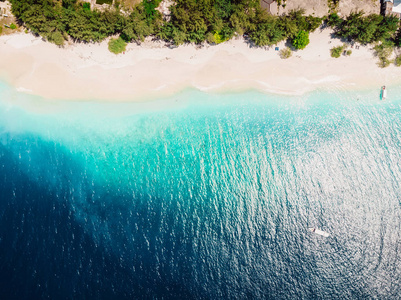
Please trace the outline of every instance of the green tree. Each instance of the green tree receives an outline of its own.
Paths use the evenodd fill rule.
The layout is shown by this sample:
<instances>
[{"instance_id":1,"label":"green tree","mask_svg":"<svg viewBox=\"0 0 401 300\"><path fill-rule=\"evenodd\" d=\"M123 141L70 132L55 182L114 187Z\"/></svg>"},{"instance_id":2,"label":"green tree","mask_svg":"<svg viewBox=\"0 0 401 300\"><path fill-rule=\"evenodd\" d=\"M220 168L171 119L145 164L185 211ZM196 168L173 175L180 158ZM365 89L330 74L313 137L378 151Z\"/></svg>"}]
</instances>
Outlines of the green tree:
<instances>
[{"instance_id":1,"label":"green tree","mask_svg":"<svg viewBox=\"0 0 401 300\"><path fill-rule=\"evenodd\" d=\"M175 45L180 45L184 43L188 40L186 34L178 28L174 27L172 33L172 39Z\"/></svg>"},{"instance_id":2,"label":"green tree","mask_svg":"<svg viewBox=\"0 0 401 300\"><path fill-rule=\"evenodd\" d=\"M144 12L144 7L139 5L134 10L129 16L129 17L123 20L122 24L121 32L121 36L126 42L130 42L134 41L139 42L144 41L145 37L150 35L154 33L154 23L149 21L146 16Z\"/></svg>"},{"instance_id":3,"label":"green tree","mask_svg":"<svg viewBox=\"0 0 401 300\"><path fill-rule=\"evenodd\" d=\"M397 30L399 23L398 17L390 16L384 17L380 15L372 14L364 16L363 12L353 12L343 20L338 20L339 16L333 17L333 14L329 16L328 24L334 26L334 28L336 35L349 40L354 40L363 44L367 44L381 41L383 42L392 38Z\"/></svg>"},{"instance_id":4,"label":"green tree","mask_svg":"<svg viewBox=\"0 0 401 300\"><path fill-rule=\"evenodd\" d=\"M150 35L155 35L163 40L170 41L178 45L186 42L201 43L206 40L210 42L220 42L230 39L234 34L247 36L254 44L260 46L271 45L290 38L296 48L307 46L305 37L320 26L322 19L311 16L305 16L303 10L294 10L283 16L273 16L261 9L259 0L175 0L175 5L170 7L171 15L171 21L163 20L161 14L154 9L159 5L161 0L143 0L128 13L121 13L118 8L118 4L106 11L91 11L86 3L76 0L11 0L13 13L27 28L54 43L61 45L68 36L75 40L85 42L100 41L111 35L119 34L127 42L140 42ZM374 15L365 16L360 12L355 12L343 19L333 13L326 19L328 25L333 27L338 36L363 43L392 40L396 45L401 45L401 32L395 33L399 25L397 18ZM96 1L110 4L111 0Z\"/></svg>"},{"instance_id":5,"label":"green tree","mask_svg":"<svg viewBox=\"0 0 401 300\"><path fill-rule=\"evenodd\" d=\"M303 30L302 30L298 32L298 33L294 38L292 42L292 46L293 45L295 49L304 49L309 43L310 42L309 37L309 33Z\"/></svg>"}]
</instances>

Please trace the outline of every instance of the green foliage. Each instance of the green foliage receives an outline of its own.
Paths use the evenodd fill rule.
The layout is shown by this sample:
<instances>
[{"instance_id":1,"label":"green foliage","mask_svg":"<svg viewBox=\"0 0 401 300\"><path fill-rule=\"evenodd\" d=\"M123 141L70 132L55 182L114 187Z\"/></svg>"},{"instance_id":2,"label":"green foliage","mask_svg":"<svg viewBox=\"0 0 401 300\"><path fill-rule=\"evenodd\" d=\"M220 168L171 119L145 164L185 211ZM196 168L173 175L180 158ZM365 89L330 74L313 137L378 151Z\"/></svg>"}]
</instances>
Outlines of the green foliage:
<instances>
[{"instance_id":1,"label":"green foliage","mask_svg":"<svg viewBox=\"0 0 401 300\"><path fill-rule=\"evenodd\" d=\"M171 20L168 24L161 27L161 32L157 35L163 39L182 42L201 43L206 40L212 43L228 40L235 34L241 35L252 31L256 29L256 25L253 19L262 12L260 7L259 0L175 0L176 5L170 7L171 15ZM214 36L217 31L218 35Z\"/></svg>"},{"instance_id":2,"label":"green foliage","mask_svg":"<svg viewBox=\"0 0 401 300\"><path fill-rule=\"evenodd\" d=\"M352 54L352 50L347 50L346 53L347 56L350 56Z\"/></svg>"},{"instance_id":3,"label":"green foliage","mask_svg":"<svg viewBox=\"0 0 401 300\"><path fill-rule=\"evenodd\" d=\"M395 46L400 47L401 47L401 26L400 26L396 34L393 39L393 43L394 41Z\"/></svg>"},{"instance_id":4,"label":"green foliage","mask_svg":"<svg viewBox=\"0 0 401 300\"><path fill-rule=\"evenodd\" d=\"M53 31L55 32L51 32L48 37L48 40L59 46L61 46L63 45L65 41L64 37L62 33L58 31Z\"/></svg>"},{"instance_id":5,"label":"green foliage","mask_svg":"<svg viewBox=\"0 0 401 300\"><path fill-rule=\"evenodd\" d=\"M285 31L281 28L277 17L269 16L269 18L267 21L257 24L256 30L250 33L250 37L253 42L258 46L274 45L281 41L285 39L286 37Z\"/></svg>"},{"instance_id":6,"label":"green foliage","mask_svg":"<svg viewBox=\"0 0 401 300\"><path fill-rule=\"evenodd\" d=\"M10 25L10 29L14 30L18 27L13 23L11 23Z\"/></svg>"},{"instance_id":7,"label":"green foliage","mask_svg":"<svg viewBox=\"0 0 401 300\"><path fill-rule=\"evenodd\" d=\"M330 13L331 12L335 12L338 8L338 7L340 0L327 0Z\"/></svg>"},{"instance_id":8,"label":"green foliage","mask_svg":"<svg viewBox=\"0 0 401 300\"><path fill-rule=\"evenodd\" d=\"M390 42L387 42L374 46L375 54L379 59L378 66L382 68L388 67L389 66L391 62L390 59L389 59L393 52L393 48L394 44Z\"/></svg>"},{"instance_id":9,"label":"green foliage","mask_svg":"<svg viewBox=\"0 0 401 300\"><path fill-rule=\"evenodd\" d=\"M397 67L400 67L401 65L401 55L400 55L396 57L394 62Z\"/></svg>"},{"instance_id":10,"label":"green foliage","mask_svg":"<svg viewBox=\"0 0 401 300\"><path fill-rule=\"evenodd\" d=\"M62 6L67 9L74 6L76 4L77 0L62 0Z\"/></svg>"},{"instance_id":11,"label":"green foliage","mask_svg":"<svg viewBox=\"0 0 401 300\"><path fill-rule=\"evenodd\" d=\"M176 28L173 28L172 35L172 39L175 45L180 45L184 43L188 40L187 35L183 32Z\"/></svg>"},{"instance_id":12,"label":"green foliage","mask_svg":"<svg viewBox=\"0 0 401 300\"><path fill-rule=\"evenodd\" d=\"M115 39L110 39L109 44L108 42L108 47L111 52L115 54L118 54L124 52L126 48L127 44L120 36L119 38Z\"/></svg>"},{"instance_id":13,"label":"green foliage","mask_svg":"<svg viewBox=\"0 0 401 300\"><path fill-rule=\"evenodd\" d=\"M260 9L249 6L239 6L227 20L227 24L235 33L242 35L245 33L249 33L256 29L256 24L255 20L260 14Z\"/></svg>"},{"instance_id":14,"label":"green foliage","mask_svg":"<svg viewBox=\"0 0 401 300\"><path fill-rule=\"evenodd\" d=\"M213 44L219 44L226 41L228 38L224 36L225 35L221 33L223 32L215 31L214 34L210 32L206 35L206 39L208 43Z\"/></svg>"},{"instance_id":15,"label":"green foliage","mask_svg":"<svg viewBox=\"0 0 401 300\"><path fill-rule=\"evenodd\" d=\"M323 19L323 18L316 17L312 16L305 16L306 22L307 20L308 25L305 30L309 32L313 32L322 25Z\"/></svg>"},{"instance_id":16,"label":"green foliage","mask_svg":"<svg viewBox=\"0 0 401 300\"><path fill-rule=\"evenodd\" d=\"M367 44L390 39L395 33L399 25L399 21L397 17L392 16L384 17L380 15L372 14L364 16L363 12L354 12L344 19L340 19L336 14L331 14L328 19L328 24L334 27L335 33L340 37L350 40L355 40L362 44Z\"/></svg>"},{"instance_id":17,"label":"green foliage","mask_svg":"<svg viewBox=\"0 0 401 300\"><path fill-rule=\"evenodd\" d=\"M296 28L296 30L292 31L292 35L288 35L289 38L295 37L293 36L300 31L312 32L316 30L322 23L322 19L317 17L309 16L304 16L304 10L300 9L298 10L294 10L290 11L287 15L285 15L280 18L280 22L284 25L285 24L286 25L282 27L289 26L293 27L291 28Z\"/></svg>"},{"instance_id":18,"label":"green foliage","mask_svg":"<svg viewBox=\"0 0 401 300\"><path fill-rule=\"evenodd\" d=\"M345 48L345 45L341 45L343 46L334 47L330 49L331 55L331 57L335 58L339 58L340 57L342 53Z\"/></svg>"},{"instance_id":19,"label":"green foliage","mask_svg":"<svg viewBox=\"0 0 401 300\"><path fill-rule=\"evenodd\" d=\"M114 0L96 0L96 4L102 5L103 4L107 4L112 5L113 1Z\"/></svg>"},{"instance_id":20,"label":"green foliage","mask_svg":"<svg viewBox=\"0 0 401 300\"><path fill-rule=\"evenodd\" d=\"M207 43L212 44L216 44L216 40L214 34L210 32L208 34L207 32L206 39Z\"/></svg>"},{"instance_id":21,"label":"green foliage","mask_svg":"<svg viewBox=\"0 0 401 300\"><path fill-rule=\"evenodd\" d=\"M100 41L109 36L119 34L127 42L134 41L138 42L143 41L146 36L155 35L164 40L171 41L177 45L188 42L193 43L203 43L206 39L210 42L218 43L228 40L236 34L242 35L246 34L258 46L271 45L288 38L292 38L301 30L308 32L315 30L321 23L321 19L310 16L304 16L302 10L292 11L287 15L282 17L274 17L268 14L260 8L259 0L176 0L174 6L170 7L171 15L171 20L167 22L163 21L159 12L154 9L160 4L161 0L144 0L132 10L129 15L123 15L113 9L102 12L90 10L89 3L83 3L76 0L62 0L60 5L60 1L50 0L11 0L13 13L28 28L34 33L38 34L55 43L59 44L69 36L74 40L88 42L95 42ZM97 3L108 2L103 0L98 0Z\"/></svg>"},{"instance_id":22,"label":"green foliage","mask_svg":"<svg viewBox=\"0 0 401 300\"><path fill-rule=\"evenodd\" d=\"M157 8L161 1L162 0L143 0L143 4L145 13L146 14L146 18L150 20L154 20L156 17L158 13L159 12L154 9Z\"/></svg>"},{"instance_id":23,"label":"green foliage","mask_svg":"<svg viewBox=\"0 0 401 300\"><path fill-rule=\"evenodd\" d=\"M295 49L304 49L309 43L310 42L309 37L309 33L303 30L302 30L298 32L298 33L294 38L292 42L292 46L293 45Z\"/></svg>"},{"instance_id":24,"label":"green foliage","mask_svg":"<svg viewBox=\"0 0 401 300\"><path fill-rule=\"evenodd\" d=\"M121 33L121 37L127 42L135 41L137 42L144 41L145 37L150 35L155 32L155 24L151 20L147 18L146 14L144 12L144 6L138 5L134 10L128 17L123 20L122 24Z\"/></svg>"},{"instance_id":25,"label":"green foliage","mask_svg":"<svg viewBox=\"0 0 401 300\"><path fill-rule=\"evenodd\" d=\"M277 0L277 4L278 6L282 6L284 9L286 5L286 0Z\"/></svg>"},{"instance_id":26,"label":"green foliage","mask_svg":"<svg viewBox=\"0 0 401 300\"><path fill-rule=\"evenodd\" d=\"M91 10L91 6L90 3L86 2L81 6L83 6L83 10L86 11L90 11Z\"/></svg>"},{"instance_id":27,"label":"green foliage","mask_svg":"<svg viewBox=\"0 0 401 300\"><path fill-rule=\"evenodd\" d=\"M283 59L287 59L291 57L292 56L292 52L290 48L287 47L285 48L279 51L281 52L279 53L281 58Z\"/></svg>"},{"instance_id":28,"label":"green foliage","mask_svg":"<svg viewBox=\"0 0 401 300\"><path fill-rule=\"evenodd\" d=\"M228 40L232 37L233 33L229 28L222 28L222 30L218 31L215 32L214 35L217 44L224 42Z\"/></svg>"},{"instance_id":29,"label":"green foliage","mask_svg":"<svg viewBox=\"0 0 401 300\"><path fill-rule=\"evenodd\" d=\"M179 35L186 38L185 42L201 43L205 40L207 32L213 32L221 28L212 28L211 25L212 20L216 17L210 2L209 3L204 0L200 0L200 5L195 1L177 0L177 4L171 8L172 17L171 20L172 25L175 29L171 33L183 32Z\"/></svg>"},{"instance_id":30,"label":"green foliage","mask_svg":"<svg viewBox=\"0 0 401 300\"><path fill-rule=\"evenodd\" d=\"M2 33L3 27L1 25L0 28L0 36Z\"/></svg>"},{"instance_id":31,"label":"green foliage","mask_svg":"<svg viewBox=\"0 0 401 300\"><path fill-rule=\"evenodd\" d=\"M251 40L258 46L272 45L289 38L293 38L301 32L305 32L307 34L302 33L303 36L308 36L308 32L316 30L322 22L322 19L310 16L303 16L304 10L293 10L286 15L279 17L270 15L265 12L260 12L255 15L251 21L257 25L249 27L249 35Z\"/></svg>"},{"instance_id":32,"label":"green foliage","mask_svg":"<svg viewBox=\"0 0 401 300\"><path fill-rule=\"evenodd\" d=\"M341 27L343 20L337 13L331 13L326 19L328 25L332 27Z\"/></svg>"},{"instance_id":33,"label":"green foliage","mask_svg":"<svg viewBox=\"0 0 401 300\"><path fill-rule=\"evenodd\" d=\"M13 13L24 25L34 33L39 34L50 41L60 45L64 42L68 35L74 40L88 42L94 41L95 42L100 41L109 36L121 32L125 18L117 11L113 10L101 12L88 10L85 5L78 5L75 0L64 0L60 6L57 1L49 0L11 0Z\"/></svg>"},{"instance_id":34,"label":"green foliage","mask_svg":"<svg viewBox=\"0 0 401 300\"><path fill-rule=\"evenodd\" d=\"M32 32L40 35L52 42L61 46L68 37L76 41L89 42L98 42L109 36L119 34L125 42L141 42L148 36L153 35L177 45L185 43L201 43L206 40L211 43L220 43L230 39L235 35L245 35L257 46L273 45L287 39L293 40L295 46L300 49L307 45L307 34L317 29L322 24L322 19L311 16L305 16L303 10L294 10L283 16L273 16L261 9L259 0L175 0L175 5L170 7L171 17L169 21L163 20L161 14L154 9L160 4L161 0L143 0L128 13L121 13L113 7L104 11L90 10L90 5L77 0L10 0L12 7L12 12L21 23ZM336 34L343 38L356 40L364 44L380 41L393 40L396 45L401 45L401 32L395 34L399 24L397 18L374 15L365 16L361 13L354 13L343 19L333 12L326 20L328 25L335 28ZM111 4L112 0L97 0L97 3L107 3ZM285 6L285 1L280 3ZM118 2L114 3L118 8Z\"/></svg>"}]
</instances>

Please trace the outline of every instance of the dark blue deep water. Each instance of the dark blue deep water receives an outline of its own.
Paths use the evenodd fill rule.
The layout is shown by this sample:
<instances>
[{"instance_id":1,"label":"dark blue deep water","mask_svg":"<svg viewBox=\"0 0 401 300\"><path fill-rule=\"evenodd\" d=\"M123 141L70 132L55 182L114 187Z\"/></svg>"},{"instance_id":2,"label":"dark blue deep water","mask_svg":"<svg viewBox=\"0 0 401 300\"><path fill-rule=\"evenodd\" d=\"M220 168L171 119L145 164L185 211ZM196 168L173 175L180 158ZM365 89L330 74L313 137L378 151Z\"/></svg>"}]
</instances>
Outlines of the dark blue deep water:
<instances>
[{"instance_id":1,"label":"dark blue deep water","mask_svg":"<svg viewBox=\"0 0 401 300\"><path fill-rule=\"evenodd\" d=\"M88 102L54 102L20 94L5 85L0 85L0 299L343 299L401 299L401 99L394 90L387 102L380 102L375 92L324 91L298 97L270 96L253 92L231 95L212 95L188 91L171 98L140 104ZM307 227L318 227L330 233L328 239L310 232Z\"/></svg>"}]
</instances>

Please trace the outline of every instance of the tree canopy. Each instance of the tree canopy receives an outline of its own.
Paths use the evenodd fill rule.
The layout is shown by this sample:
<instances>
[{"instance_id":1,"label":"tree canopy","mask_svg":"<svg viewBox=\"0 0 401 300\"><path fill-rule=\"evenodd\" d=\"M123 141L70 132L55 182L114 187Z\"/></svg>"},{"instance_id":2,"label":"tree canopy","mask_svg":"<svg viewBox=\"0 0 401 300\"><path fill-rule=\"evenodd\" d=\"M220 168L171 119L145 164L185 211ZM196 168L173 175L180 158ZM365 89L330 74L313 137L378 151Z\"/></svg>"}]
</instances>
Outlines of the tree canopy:
<instances>
[{"instance_id":1,"label":"tree canopy","mask_svg":"<svg viewBox=\"0 0 401 300\"><path fill-rule=\"evenodd\" d=\"M162 0L144 0L130 10L121 11L118 4L105 11L92 10L88 3L75 0L11 0L13 14L31 31L58 45L62 45L66 39L84 42L98 42L110 36L119 35L126 42L141 42L148 36L154 36L160 39L171 42L177 45L184 43L201 43L205 41L212 43L219 43L227 40L236 35L248 37L251 42L258 46L272 45L289 38L298 47L302 32L309 33L317 29L322 23L323 19L311 16L305 16L302 10L292 11L282 16L274 16L269 14L261 8L259 0L176 0L174 5L170 8L171 14L169 20L164 20L160 12L155 9ZM360 12L355 12L343 19L334 13L327 17L327 24L333 27L337 35L343 38L357 41L363 44L392 39L396 45L401 45L401 32L396 33L400 23L396 17L383 17L379 15L364 15Z\"/></svg>"},{"instance_id":2,"label":"tree canopy","mask_svg":"<svg viewBox=\"0 0 401 300\"><path fill-rule=\"evenodd\" d=\"M377 42L383 42L392 38L399 27L399 19L394 16L389 16L383 17L383 16L374 14L366 15L362 12L352 12L350 15L343 19L334 13L328 16L328 24L333 27L336 35L343 38L356 41L362 44L367 44Z\"/></svg>"},{"instance_id":3,"label":"tree canopy","mask_svg":"<svg viewBox=\"0 0 401 300\"><path fill-rule=\"evenodd\" d=\"M298 32L298 33L294 38L292 42L293 45L295 49L304 49L309 43L309 33L303 30L302 30Z\"/></svg>"}]
</instances>

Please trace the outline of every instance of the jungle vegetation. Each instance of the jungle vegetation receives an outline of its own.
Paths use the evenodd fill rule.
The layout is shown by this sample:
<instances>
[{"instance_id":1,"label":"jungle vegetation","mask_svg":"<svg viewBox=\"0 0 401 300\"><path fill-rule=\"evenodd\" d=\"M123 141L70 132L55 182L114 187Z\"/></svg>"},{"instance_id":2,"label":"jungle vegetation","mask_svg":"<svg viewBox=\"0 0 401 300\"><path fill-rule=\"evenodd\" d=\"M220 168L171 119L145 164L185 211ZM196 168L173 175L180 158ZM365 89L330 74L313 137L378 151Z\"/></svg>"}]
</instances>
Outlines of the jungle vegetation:
<instances>
[{"instance_id":1,"label":"jungle vegetation","mask_svg":"<svg viewBox=\"0 0 401 300\"><path fill-rule=\"evenodd\" d=\"M236 35L247 35L252 43L258 46L272 45L282 40L294 38L297 33L301 31L311 32L320 26L322 19L310 16L304 16L302 11L294 11L285 16L279 17L270 15L260 7L259 0L176 0L176 5L171 7L171 17L169 21L163 20L162 15L155 9L159 4L161 0L144 0L128 12L122 11L120 7L112 7L105 11L91 10L86 3L75 0L11 0L13 13L21 23L34 33L42 36L54 43L61 45L69 38L75 41L88 42L98 42L109 36L118 35L127 42L142 42L146 36L151 36L171 42L177 45L184 43L201 43L205 41L212 43L220 43L229 39Z\"/></svg>"},{"instance_id":2,"label":"jungle vegetation","mask_svg":"<svg viewBox=\"0 0 401 300\"><path fill-rule=\"evenodd\" d=\"M175 5L170 8L171 14L169 20L164 20L160 12L155 9L159 4L161 0L144 0L130 10L123 10L122 6L118 4L105 11L92 10L85 2L74 0L10 0L12 4L12 10L19 22L33 32L58 45L62 45L68 39L81 42L98 42L110 36L118 35L126 42L135 42L139 43L149 36L168 41L176 45L187 43L201 43L206 42L218 44L236 36L244 36L253 44L257 46L270 46L287 39L296 47L303 47L308 34L318 28L324 20L327 26L333 27L336 35L348 41L356 41L362 44L390 41L397 46L401 46L401 33L399 29L399 20L394 17L383 17L379 15L365 15L361 12L355 12L344 18L339 17L335 12L323 19L311 16L305 16L302 10L292 11L282 16L274 16L261 9L259 0L176 0Z\"/></svg>"}]
</instances>

